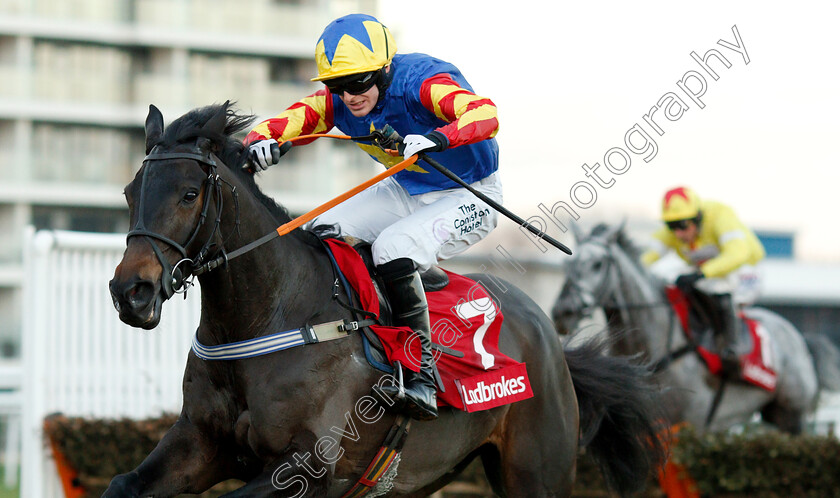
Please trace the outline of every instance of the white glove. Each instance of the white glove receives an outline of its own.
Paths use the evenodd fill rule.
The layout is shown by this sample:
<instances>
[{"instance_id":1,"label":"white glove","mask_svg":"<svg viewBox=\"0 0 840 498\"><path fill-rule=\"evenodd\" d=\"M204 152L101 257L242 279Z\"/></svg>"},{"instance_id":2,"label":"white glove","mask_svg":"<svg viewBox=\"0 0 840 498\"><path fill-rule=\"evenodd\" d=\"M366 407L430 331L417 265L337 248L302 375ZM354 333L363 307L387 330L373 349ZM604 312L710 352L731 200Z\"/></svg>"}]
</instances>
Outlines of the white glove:
<instances>
[{"instance_id":1,"label":"white glove","mask_svg":"<svg viewBox=\"0 0 840 498\"><path fill-rule=\"evenodd\" d=\"M255 167L261 171L265 170L270 166L277 164L282 155L278 142L274 139L268 139L266 140L259 140L254 142L249 145L249 150L252 157L252 161Z\"/></svg>"},{"instance_id":2,"label":"white glove","mask_svg":"<svg viewBox=\"0 0 840 498\"><path fill-rule=\"evenodd\" d=\"M440 144L435 142L423 135L415 134L409 134L404 137L403 142L404 146L403 157L407 158L413 155L426 151L436 151L440 150Z\"/></svg>"}]
</instances>

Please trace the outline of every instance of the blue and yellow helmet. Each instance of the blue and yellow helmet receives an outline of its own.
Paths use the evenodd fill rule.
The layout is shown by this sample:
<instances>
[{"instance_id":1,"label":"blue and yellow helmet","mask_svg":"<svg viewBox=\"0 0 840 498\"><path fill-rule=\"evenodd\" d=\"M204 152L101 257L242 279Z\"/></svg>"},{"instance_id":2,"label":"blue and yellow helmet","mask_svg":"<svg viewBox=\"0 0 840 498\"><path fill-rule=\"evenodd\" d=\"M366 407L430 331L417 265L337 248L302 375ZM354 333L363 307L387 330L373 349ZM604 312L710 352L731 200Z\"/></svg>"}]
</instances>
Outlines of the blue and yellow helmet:
<instances>
[{"instance_id":1,"label":"blue and yellow helmet","mask_svg":"<svg viewBox=\"0 0 840 498\"><path fill-rule=\"evenodd\" d=\"M389 30L374 17L362 14L350 14L335 20L327 26L316 44L315 57L319 75L311 81L319 81L378 70L390 63L396 51L396 43Z\"/></svg>"}]
</instances>

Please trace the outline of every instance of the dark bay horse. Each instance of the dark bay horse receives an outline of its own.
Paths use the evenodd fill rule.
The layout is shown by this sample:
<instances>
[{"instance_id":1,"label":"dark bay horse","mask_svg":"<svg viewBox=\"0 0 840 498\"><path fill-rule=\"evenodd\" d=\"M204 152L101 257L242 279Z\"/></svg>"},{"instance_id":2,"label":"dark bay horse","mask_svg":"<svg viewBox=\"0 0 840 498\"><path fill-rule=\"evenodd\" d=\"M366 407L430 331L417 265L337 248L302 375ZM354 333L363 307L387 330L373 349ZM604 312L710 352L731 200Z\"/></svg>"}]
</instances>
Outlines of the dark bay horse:
<instances>
[{"instance_id":1,"label":"dark bay horse","mask_svg":"<svg viewBox=\"0 0 840 498\"><path fill-rule=\"evenodd\" d=\"M374 457L396 417L370 402L369 389L383 376L366 362L361 337L355 335L237 361L204 361L190 351L183 380L183 406L179 419L149 456L132 472L114 477L105 497L164 496L201 492L221 481L235 477L247 484L226 496L341 496L356 483ZM522 292L510 286L496 292L505 315L500 338L501 352L527 365L534 398L472 414L444 407L435 422L414 421L389 481L374 489L373 496L425 496L445 485L475 457L481 456L489 481L500 496L570 496L580 445L598 457L610 481L624 495L639 487L662 459L654 416L657 396L646 381L647 369L624 358L607 358L598 342L564 350L548 317ZM163 302L182 286L194 269L261 238L289 220L288 212L258 190L252 175L242 171L246 156L244 145L230 136L246 128L252 117L238 115L225 104L193 110L164 128L162 114L152 105L146 123L147 159L125 191L132 225L124 255L109 286L122 321L149 330L159 323ZM351 317L332 295L334 275L327 253L311 231L294 230L198 276L202 298L197 340L208 346L232 343L298 327Z\"/></svg>"},{"instance_id":2,"label":"dark bay horse","mask_svg":"<svg viewBox=\"0 0 840 498\"><path fill-rule=\"evenodd\" d=\"M720 385L720 378L710 374L699 354L686 354L675 357L656 378L667 387L663 405L671 423L687 421L699 430L717 431L750 421L754 414L760 412L764 421L790 433L801 433L808 415L815 411L819 389L840 390L840 354L830 341L823 337L803 336L790 322L765 308L751 307L744 310L746 316L760 322L767 334L770 362L776 368L777 380L775 392L742 382L728 382L711 420L707 420ZM685 351L688 343L680 322L665 297L665 283L639 262L640 251L626 235L621 225L598 225L586 236L574 233L578 241L574 257L567 260L567 278L551 312L559 332L575 331L580 321L598 308L604 311L609 331L619 337L612 345L612 354L625 355L642 353L655 363L679 351Z\"/></svg>"}]
</instances>

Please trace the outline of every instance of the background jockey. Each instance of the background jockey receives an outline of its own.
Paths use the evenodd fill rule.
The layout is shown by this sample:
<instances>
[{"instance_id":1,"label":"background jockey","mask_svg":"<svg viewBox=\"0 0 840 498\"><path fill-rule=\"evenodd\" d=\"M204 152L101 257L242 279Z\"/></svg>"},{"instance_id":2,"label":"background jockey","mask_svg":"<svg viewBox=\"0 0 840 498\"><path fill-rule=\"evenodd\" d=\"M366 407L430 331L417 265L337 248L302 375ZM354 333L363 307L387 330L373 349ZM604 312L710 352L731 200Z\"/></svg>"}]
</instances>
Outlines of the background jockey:
<instances>
[{"instance_id":1,"label":"background jockey","mask_svg":"<svg viewBox=\"0 0 840 498\"><path fill-rule=\"evenodd\" d=\"M654 233L651 248L642 255L643 262L648 265L656 261L670 249L675 250L678 255L693 268L690 272L680 275L676 280L676 285L683 291L697 298L689 300L700 305L712 321L711 325L721 345L720 354L724 370L732 377L741 371L734 344L737 338L735 305L741 306L754 303L760 292L760 274L754 266L764 258L765 251L757 236L739 220L731 208L721 203L709 200L701 201L695 192L685 186L666 191L662 204L662 219L667 226Z\"/></svg>"},{"instance_id":2,"label":"background jockey","mask_svg":"<svg viewBox=\"0 0 840 498\"><path fill-rule=\"evenodd\" d=\"M326 87L296 103L277 116L260 123L245 137L258 170L277 163L282 153L278 143L298 135L327 132L334 126L349 136L364 136L388 124L404 138L403 157L425 152L496 202L502 203L502 188L498 175L498 147L494 137L498 130L496 107L491 100L475 94L456 66L421 53L396 54L397 46L388 28L369 15L351 14L329 23L317 43L315 53L318 75L313 81L323 81ZM314 219L313 224L338 224L341 233L371 242L374 261L393 305L395 318L418 334L422 350L420 373L406 372L406 412L418 419L433 419L437 414L428 308L418 272L455 255L484 238L497 225L497 212L431 167L414 164ZM358 143L359 147L388 168L404 158L389 156L373 145ZM387 385L386 394L395 398L398 390Z\"/></svg>"}]
</instances>

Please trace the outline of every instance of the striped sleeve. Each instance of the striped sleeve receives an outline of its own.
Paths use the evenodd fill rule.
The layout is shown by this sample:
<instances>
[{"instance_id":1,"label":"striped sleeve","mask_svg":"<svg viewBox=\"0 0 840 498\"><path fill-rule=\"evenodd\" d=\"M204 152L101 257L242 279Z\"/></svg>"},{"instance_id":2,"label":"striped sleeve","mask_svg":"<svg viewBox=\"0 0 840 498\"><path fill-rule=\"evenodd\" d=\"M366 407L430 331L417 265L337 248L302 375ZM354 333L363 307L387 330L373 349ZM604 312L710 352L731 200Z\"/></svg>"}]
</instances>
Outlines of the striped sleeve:
<instances>
[{"instance_id":1,"label":"striped sleeve","mask_svg":"<svg viewBox=\"0 0 840 498\"><path fill-rule=\"evenodd\" d=\"M478 142L495 136L499 128L496 106L490 99L476 95L458 85L449 74L442 73L432 76L423 82L420 89L420 97L422 105L441 119L450 123L436 130L447 137L451 147Z\"/></svg>"},{"instance_id":2,"label":"striped sleeve","mask_svg":"<svg viewBox=\"0 0 840 498\"><path fill-rule=\"evenodd\" d=\"M258 124L249 132L244 141L247 144L259 140L272 138L280 142L302 135L327 132L333 127L333 118L332 97L328 90L324 88L294 104L275 117L266 120ZM311 143L314 139L296 142L295 145L301 145Z\"/></svg>"}]
</instances>

